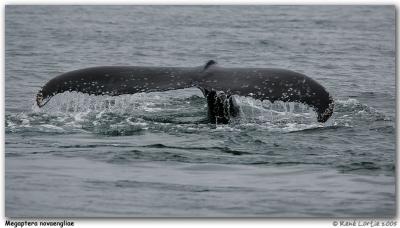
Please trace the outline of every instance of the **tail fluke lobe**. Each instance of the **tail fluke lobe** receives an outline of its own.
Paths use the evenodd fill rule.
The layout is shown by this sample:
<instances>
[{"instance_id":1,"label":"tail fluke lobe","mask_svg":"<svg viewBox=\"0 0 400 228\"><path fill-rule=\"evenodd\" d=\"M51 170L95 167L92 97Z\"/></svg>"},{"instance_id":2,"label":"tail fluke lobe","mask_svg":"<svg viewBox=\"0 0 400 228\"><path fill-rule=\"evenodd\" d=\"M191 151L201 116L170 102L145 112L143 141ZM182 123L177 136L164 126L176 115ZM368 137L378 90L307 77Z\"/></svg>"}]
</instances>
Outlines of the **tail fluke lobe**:
<instances>
[{"instance_id":1,"label":"tail fluke lobe","mask_svg":"<svg viewBox=\"0 0 400 228\"><path fill-rule=\"evenodd\" d=\"M97 67L89 68L68 72L52 79L45 84L38 93L36 97L36 102L39 107L43 107L54 95L69 91L79 92L91 95L103 95L116 96L126 94L133 94L141 92L153 92L187 88L192 86L193 82L192 76L198 72L190 68L166 67L143 67L111 66L109 67Z\"/></svg>"},{"instance_id":2,"label":"tail fluke lobe","mask_svg":"<svg viewBox=\"0 0 400 228\"><path fill-rule=\"evenodd\" d=\"M223 91L229 95L249 96L261 100L268 100L272 102L278 101L291 102L297 102L305 104L313 108L318 115L316 119L320 122L325 122L329 119L333 112L334 106L334 102L332 98L322 85L311 78L302 74L288 70L265 68L232 68L212 67L206 71L199 85L207 90Z\"/></svg>"}]
</instances>

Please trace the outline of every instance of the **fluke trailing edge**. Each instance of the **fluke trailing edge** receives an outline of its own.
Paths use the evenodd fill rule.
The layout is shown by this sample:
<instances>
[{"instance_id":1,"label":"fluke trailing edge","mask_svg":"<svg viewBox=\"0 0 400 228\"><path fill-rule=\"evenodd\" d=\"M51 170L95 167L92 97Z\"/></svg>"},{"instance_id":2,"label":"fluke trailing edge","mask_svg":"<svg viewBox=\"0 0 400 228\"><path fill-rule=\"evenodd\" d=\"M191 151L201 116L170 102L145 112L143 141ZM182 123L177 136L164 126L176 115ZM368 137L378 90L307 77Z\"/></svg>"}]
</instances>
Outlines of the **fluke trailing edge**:
<instances>
[{"instance_id":1,"label":"fluke trailing edge","mask_svg":"<svg viewBox=\"0 0 400 228\"><path fill-rule=\"evenodd\" d=\"M214 61L210 59L204 66L194 67L151 67L129 66L108 66L88 68L69 72L58 76L46 83L38 93L36 100L39 107L44 106L54 95L68 91L73 91L96 95L105 95L116 96L124 94L132 94L140 92L150 92L180 89L191 87L198 87L207 99L209 120L214 123L228 123L230 117L238 115L238 108L232 95L249 96L261 100L292 102L300 102L308 105L316 111L318 122L326 122L333 113L334 101L324 87L312 79L302 74L287 70L268 68L227 68L221 67Z\"/></svg>"}]
</instances>

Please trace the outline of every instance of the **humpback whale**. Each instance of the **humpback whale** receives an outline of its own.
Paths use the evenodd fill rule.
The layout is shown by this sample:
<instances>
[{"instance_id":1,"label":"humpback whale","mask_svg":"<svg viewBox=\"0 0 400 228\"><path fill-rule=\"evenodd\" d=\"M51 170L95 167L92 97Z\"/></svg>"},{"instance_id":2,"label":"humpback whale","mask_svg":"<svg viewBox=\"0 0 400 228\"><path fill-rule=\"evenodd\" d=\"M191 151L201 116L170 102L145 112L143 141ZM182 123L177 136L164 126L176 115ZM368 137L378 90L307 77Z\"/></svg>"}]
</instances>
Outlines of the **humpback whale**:
<instances>
[{"instance_id":1,"label":"humpback whale","mask_svg":"<svg viewBox=\"0 0 400 228\"><path fill-rule=\"evenodd\" d=\"M239 116L239 109L232 95L248 96L261 100L292 102L298 102L311 106L317 114L317 121L326 122L333 113L334 101L324 87L310 77L290 70L271 68L227 68L219 66L214 60L210 60L205 65L196 67L154 67L132 66L104 66L81 69L68 72L60 75L47 82L37 94L36 99L38 107L43 107L54 95L68 91L74 91L94 95L103 95L116 96L124 94L132 94L142 92L154 92L196 87L200 89L207 100L208 110L208 118L211 123L228 123L231 117Z\"/></svg>"}]
</instances>

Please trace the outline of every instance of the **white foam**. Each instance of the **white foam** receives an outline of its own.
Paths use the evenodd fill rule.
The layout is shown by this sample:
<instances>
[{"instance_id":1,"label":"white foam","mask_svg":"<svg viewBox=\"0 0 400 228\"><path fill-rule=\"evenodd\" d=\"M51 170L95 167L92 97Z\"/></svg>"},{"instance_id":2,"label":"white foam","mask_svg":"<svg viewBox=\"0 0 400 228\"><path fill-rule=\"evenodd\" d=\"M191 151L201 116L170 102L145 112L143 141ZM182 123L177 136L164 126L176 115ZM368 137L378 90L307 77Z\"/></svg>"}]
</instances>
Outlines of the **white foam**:
<instances>
[{"instance_id":1,"label":"white foam","mask_svg":"<svg viewBox=\"0 0 400 228\"><path fill-rule=\"evenodd\" d=\"M149 127L166 126L182 130L194 131L205 127L196 124L189 129L187 125L178 126L177 124L161 123L151 120L143 120L138 117L155 115L156 119L165 117L173 120L175 114L190 113L204 108L201 103L196 103L197 107L193 106L192 102L186 99L194 95L194 91L183 90L178 93L174 91L159 93L142 93L131 95L122 95L117 97L105 96L92 96L74 92L56 95L44 108L38 110L35 105L32 109L32 113L20 113L6 119L7 129L11 131L26 130L33 130L42 124L47 124L58 127L53 128L45 125L46 131L50 129L57 131L63 130L67 131L97 131L101 128L112 128L120 129L135 128L148 129ZM342 126L351 127L358 121L372 121L386 118L382 113L352 98L344 100L335 100L335 109L332 117L325 123L318 123L315 111L307 105L299 103L278 101L274 102L257 100L252 98L235 96L236 103L240 106L240 113L238 118L233 118L230 125L217 124L214 130L219 131L239 131L244 128L253 128L261 130L285 132L297 131L328 126Z\"/></svg>"}]
</instances>

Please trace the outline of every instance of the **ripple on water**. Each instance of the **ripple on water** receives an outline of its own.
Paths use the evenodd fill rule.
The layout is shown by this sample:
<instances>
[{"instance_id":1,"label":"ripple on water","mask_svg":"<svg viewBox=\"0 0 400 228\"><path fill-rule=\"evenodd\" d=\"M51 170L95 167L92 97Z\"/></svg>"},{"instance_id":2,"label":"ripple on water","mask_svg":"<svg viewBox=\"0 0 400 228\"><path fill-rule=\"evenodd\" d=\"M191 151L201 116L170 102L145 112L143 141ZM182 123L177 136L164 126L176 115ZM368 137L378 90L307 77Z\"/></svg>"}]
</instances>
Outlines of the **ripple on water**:
<instances>
[{"instance_id":1,"label":"ripple on water","mask_svg":"<svg viewBox=\"0 0 400 228\"><path fill-rule=\"evenodd\" d=\"M198 133L204 131L217 131L228 132L252 129L258 131L280 132L282 133L289 132L317 130L332 130L339 127L350 127L378 121L387 121L391 120L385 114L354 99L340 100L335 101L335 107L334 114L327 123L318 123L314 111L306 105L290 102L277 102L261 101L246 97L235 97L240 108L240 117L232 119L231 124L227 125L212 125L207 123L206 115L206 104L204 99L195 93L199 91L187 89L180 97L173 93L168 93L162 96L158 93L127 95L117 97L99 96L91 96L73 92L55 96L52 102L43 109L20 113L6 113L6 132L10 133L23 132L39 132L45 134L53 133L60 134L83 132L90 132L96 134L113 136L132 135L142 134L147 131L158 131L192 133ZM392 127L375 127L376 131L394 131Z\"/></svg>"}]
</instances>

